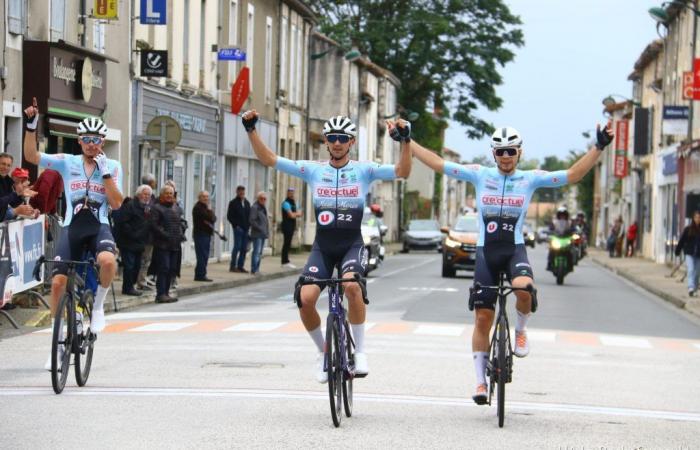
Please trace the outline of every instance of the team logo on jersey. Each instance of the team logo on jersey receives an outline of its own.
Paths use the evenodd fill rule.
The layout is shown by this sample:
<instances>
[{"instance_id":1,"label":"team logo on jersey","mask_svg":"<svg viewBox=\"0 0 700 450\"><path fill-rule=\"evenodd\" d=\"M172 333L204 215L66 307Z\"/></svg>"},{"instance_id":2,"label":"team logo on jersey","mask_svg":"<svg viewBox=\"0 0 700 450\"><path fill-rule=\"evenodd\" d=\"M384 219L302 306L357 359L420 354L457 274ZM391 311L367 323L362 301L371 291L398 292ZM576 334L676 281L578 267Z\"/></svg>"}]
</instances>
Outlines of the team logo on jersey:
<instances>
[{"instance_id":1,"label":"team logo on jersey","mask_svg":"<svg viewBox=\"0 0 700 450\"><path fill-rule=\"evenodd\" d=\"M492 233L496 231L498 226L497 223L498 222L492 221L488 223L486 229L488 233Z\"/></svg>"},{"instance_id":2,"label":"team logo on jersey","mask_svg":"<svg viewBox=\"0 0 700 450\"><path fill-rule=\"evenodd\" d=\"M355 185L356 186L346 186L337 188L329 187L317 187L316 192L317 197L359 197L359 186Z\"/></svg>"},{"instance_id":3,"label":"team logo on jersey","mask_svg":"<svg viewBox=\"0 0 700 450\"><path fill-rule=\"evenodd\" d=\"M334 221L335 217L335 216L332 212L328 211L322 211L318 216L318 223L323 226L328 225Z\"/></svg>"},{"instance_id":4,"label":"team logo on jersey","mask_svg":"<svg viewBox=\"0 0 700 450\"><path fill-rule=\"evenodd\" d=\"M317 273L319 270L317 266L310 266L309 269L310 272L313 273Z\"/></svg>"},{"instance_id":5,"label":"team logo on jersey","mask_svg":"<svg viewBox=\"0 0 700 450\"><path fill-rule=\"evenodd\" d=\"M524 203L524 196L505 196L487 195L482 196L482 203L485 205L505 206L516 207L522 207Z\"/></svg>"},{"instance_id":6,"label":"team logo on jersey","mask_svg":"<svg viewBox=\"0 0 700 450\"><path fill-rule=\"evenodd\" d=\"M557 183L561 180L557 177L553 177L552 180L553 183Z\"/></svg>"}]
</instances>

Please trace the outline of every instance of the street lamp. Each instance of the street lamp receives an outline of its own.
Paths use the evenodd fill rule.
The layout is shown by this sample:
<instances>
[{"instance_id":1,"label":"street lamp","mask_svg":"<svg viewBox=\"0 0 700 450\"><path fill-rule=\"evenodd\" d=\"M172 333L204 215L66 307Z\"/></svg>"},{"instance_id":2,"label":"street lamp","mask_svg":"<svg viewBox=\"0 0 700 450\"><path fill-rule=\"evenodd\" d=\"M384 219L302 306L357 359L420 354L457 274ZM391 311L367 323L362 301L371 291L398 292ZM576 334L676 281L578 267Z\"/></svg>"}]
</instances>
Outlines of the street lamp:
<instances>
[{"instance_id":1,"label":"street lamp","mask_svg":"<svg viewBox=\"0 0 700 450\"><path fill-rule=\"evenodd\" d=\"M635 106L641 106L641 104L640 103L626 97L622 95L616 94L610 94L602 100L602 104L607 108L611 107L617 103L614 98L614 97L618 97L629 103L631 103Z\"/></svg>"},{"instance_id":2,"label":"street lamp","mask_svg":"<svg viewBox=\"0 0 700 450\"><path fill-rule=\"evenodd\" d=\"M683 1L668 1L670 2L665 2L660 6L653 7L648 10L648 12L655 21L666 26L669 20L668 12L666 8L668 6L675 5L684 7L694 12L695 16L700 16L700 11L693 6Z\"/></svg>"}]
</instances>

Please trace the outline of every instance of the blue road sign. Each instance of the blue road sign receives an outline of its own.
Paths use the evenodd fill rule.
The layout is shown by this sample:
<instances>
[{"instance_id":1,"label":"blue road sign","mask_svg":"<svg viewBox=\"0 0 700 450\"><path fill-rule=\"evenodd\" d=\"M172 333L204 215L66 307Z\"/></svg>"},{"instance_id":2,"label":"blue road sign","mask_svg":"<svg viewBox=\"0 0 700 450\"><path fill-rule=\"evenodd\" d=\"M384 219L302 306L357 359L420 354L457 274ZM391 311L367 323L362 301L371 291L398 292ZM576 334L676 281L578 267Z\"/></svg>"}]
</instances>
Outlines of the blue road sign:
<instances>
[{"instance_id":1,"label":"blue road sign","mask_svg":"<svg viewBox=\"0 0 700 450\"><path fill-rule=\"evenodd\" d=\"M223 48L218 50L218 60L239 61L246 61L246 53L238 48Z\"/></svg>"},{"instance_id":2,"label":"blue road sign","mask_svg":"<svg viewBox=\"0 0 700 450\"><path fill-rule=\"evenodd\" d=\"M140 17L140 24L151 25L165 25L167 16L166 11L167 0L141 0Z\"/></svg>"}]
</instances>

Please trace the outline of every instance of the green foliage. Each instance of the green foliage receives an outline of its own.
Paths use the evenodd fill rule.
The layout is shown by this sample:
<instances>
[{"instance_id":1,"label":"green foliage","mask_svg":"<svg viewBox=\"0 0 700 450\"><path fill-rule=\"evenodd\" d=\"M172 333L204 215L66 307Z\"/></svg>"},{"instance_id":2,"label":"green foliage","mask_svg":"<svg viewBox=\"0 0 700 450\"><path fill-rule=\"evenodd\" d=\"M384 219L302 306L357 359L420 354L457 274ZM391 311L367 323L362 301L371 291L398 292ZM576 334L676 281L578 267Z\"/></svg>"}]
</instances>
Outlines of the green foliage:
<instances>
[{"instance_id":1,"label":"green foliage","mask_svg":"<svg viewBox=\"0 0 700 450\"><path fill-rule=\"evenodd\" d=\"M468 138L479 138L492 131L492 125L476 115L477 109L497 110L503 102L496 94L495 87L503 82L498 70L514 58L513 49L524 44L520 18L512 14L502 0L419 0L412 2L393 0L318 0L312 4L318 15L321 31L348 49L355 46L375 63L393 72L401 81L398 100L404 111L424 112L431 104L446 112L448 106L454 109L452 118L466 127ZM424 145L433 146L420 140L417 134L416 138Z\"/></svg>"},{"instance_id":2,"label":"green foliage","mask_svg":"<svg viewBox=\"0 0 700 450\"><path fill-rule=\"evenodd\" d=\"M470 164L478 164L487 167L495 167L496 165L492 155L490 154L484 154L476 156L471 160Z\"/></svg>"},{"instance_id":3,"label":"green foliage","mask_svg":"<svg viewBox=\"0 0 700 450\"><path fill-rule=\"evenodd\" d=\"M531 159L523 160L518 163L518 169L521 170L534 170L538 168L539 168L540 164L538 159L537 158L533 158Z\"/></svg>"},{"instance_id":4,"label":"green foliage","mask_svg":"<svg viewBox=\"0 0 700 450\"><path fill-rule=\"evenodd\" d=\"M540 166L540 170L552 171L556 171L561 170L568 169L569 163L564 160L560 160L557 156L551 155L545 157L543 162Z\"/></svg>"}]
</instances>

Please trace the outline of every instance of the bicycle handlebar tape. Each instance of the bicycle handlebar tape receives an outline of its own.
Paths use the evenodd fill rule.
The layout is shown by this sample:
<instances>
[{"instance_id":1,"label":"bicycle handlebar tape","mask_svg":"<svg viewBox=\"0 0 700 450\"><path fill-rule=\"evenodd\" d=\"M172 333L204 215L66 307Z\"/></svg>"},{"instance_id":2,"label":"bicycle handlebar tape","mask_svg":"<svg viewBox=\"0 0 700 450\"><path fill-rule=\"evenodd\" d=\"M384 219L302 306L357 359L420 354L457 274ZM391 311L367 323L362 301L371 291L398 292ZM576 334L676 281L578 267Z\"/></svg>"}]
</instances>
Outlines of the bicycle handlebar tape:
<instances>
[{"instance_id":1,"label":"bicycle handlebar tape","mask_svg":"<svg viewBox=\"0 0 700 450\"><path fill-rule=\"evenodd\" d=\"M533 288L531 292L531 312L534 313L536 312L538 307L537 291L538 290L533 287Z\"/></svg>"},{"instance_id":2,"label":"bicycle handlebar tape","mask_svg":"<svg viewBox=\"0 0 700 450\"><path fill-rule=\"evenodd\" d=\"M298 280L295 285L294 295L293 299L296 304L297 304L298 308L302 308L302 304L300 294L302 285L305 280L305 276L300 276Z\"/></svg>"},{"instance_id":3,"label":"bicycle handlebar tape","mask_svg":"<svg viewBox=\"0 0 700 450\"><path fill-rule=\"evenodd\" d=\"M35 264L33 271L33 277L36 281L40 281L40 269L45 260L45 256L40 256L40 257Z\"/></svg>"},{"instance_id":4,"label":"bicycle handlebar tape","mask_svg":"<svg viewBox=\"0 0 700 450\"><path fill-rule=\"evenodd\" d=\"M475 286L469 288L468 308L470 312L474 310L474 297L476 285L479 283L475 283Z\"/></svg>"}]
</instances>

